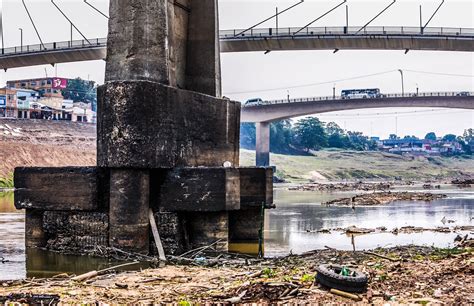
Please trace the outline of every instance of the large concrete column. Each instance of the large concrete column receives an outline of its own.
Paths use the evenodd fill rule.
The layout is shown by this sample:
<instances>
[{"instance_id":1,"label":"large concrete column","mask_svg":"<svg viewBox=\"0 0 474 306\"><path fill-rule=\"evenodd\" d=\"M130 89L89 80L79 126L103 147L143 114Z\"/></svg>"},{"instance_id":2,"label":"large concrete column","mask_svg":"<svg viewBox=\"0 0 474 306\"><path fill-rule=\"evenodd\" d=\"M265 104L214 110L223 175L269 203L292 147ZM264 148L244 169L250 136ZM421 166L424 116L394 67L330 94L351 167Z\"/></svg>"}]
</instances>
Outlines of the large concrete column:
<instances>
[{"instance_id":1,"label":"large concrete column","mask_svg":"<svg viewBox=\"0 0 474 306\"><path fill-rule=\"evenodd\" d=\"M152 1L134 0L110 0L110 12L105 81L138 80L154 81L164 84L169 84L168 17L167 0L156 0Z\"/></svg>"},{"instance_id":2,"label":"large concrete column","mask_svg":"<svg viewBox=\"0 0 474 306\"><path fill-rule=\"evenodd\" d=\"M270 122L257 122L256 125L256 167L268 167L270 164Z\"/></svg>"},{"instance_id":3,"label":"large concrete column","mask_svg":"<svg viewBox=\"0 0 474 306\"><path fill-rule=\"evenodd\" d=\"M217 97L221 97L221 76L220 53L219 29L218 10L218 0L192 0L190 8L188 42L188 48L186 70L186 89Z\"/></svg>"}]
</instances>

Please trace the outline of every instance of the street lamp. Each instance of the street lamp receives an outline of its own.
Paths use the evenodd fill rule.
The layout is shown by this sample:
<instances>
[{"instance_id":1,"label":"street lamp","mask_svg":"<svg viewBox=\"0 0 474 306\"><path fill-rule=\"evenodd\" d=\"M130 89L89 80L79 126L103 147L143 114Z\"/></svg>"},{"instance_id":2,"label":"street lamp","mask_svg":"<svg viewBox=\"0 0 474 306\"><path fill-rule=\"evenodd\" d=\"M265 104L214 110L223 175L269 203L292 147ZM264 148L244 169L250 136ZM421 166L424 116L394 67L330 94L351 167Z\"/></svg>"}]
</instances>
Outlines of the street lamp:
<instances>
[{"instance_id":1,"label":"street lamp","mask_svg":"<svg viewBox=\"0 0 474 306\"><path fill-rule=\"evenodd\" d=\"M399 69L397 70L400 72L401 76L402 94L403 96L404 94L404 79L403 70Z\"/></svg>"},{"instance_id":2,"label":"street lamp","mask_svg":"<svg viewBox=\"0 0 474 306\"><path fill-rule=\"evenodd\" d=\"M333 98L335 101L336 95L336 84L333 84Z\"/></svg>"},{"instance_id":3,"label":"street lamp","mask_svg":"<svg viewBox=\"0 0 474 306\"><path fill-rule=\"evenodd\" d=\"M418 97L419 93L419 86L417 82L416 84L416 94Z\"/></svg>"},{"instance_id":4,"label":"street lamp","mask_svg":"<svg viewBox=\"0 0 474 306\"><path fill-rule=\"evenodd\" d=\"M21 44L20 43L21 47L21 53L23 50L23 29L21 28L19 28L20 32L20 36Z\"/></svg>"}]
</instances>

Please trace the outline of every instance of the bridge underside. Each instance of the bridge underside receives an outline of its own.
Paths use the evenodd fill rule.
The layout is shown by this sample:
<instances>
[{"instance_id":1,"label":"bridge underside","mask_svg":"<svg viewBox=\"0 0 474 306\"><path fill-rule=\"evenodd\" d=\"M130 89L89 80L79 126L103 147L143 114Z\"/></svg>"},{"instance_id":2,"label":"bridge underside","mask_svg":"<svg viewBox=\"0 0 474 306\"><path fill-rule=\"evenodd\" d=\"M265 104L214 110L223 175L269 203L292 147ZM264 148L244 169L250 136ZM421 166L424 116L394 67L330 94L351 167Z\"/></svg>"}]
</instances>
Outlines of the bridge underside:
<instances>
[{"instance_id":1,"label":"bridge underside","mask_svg":"<svg viewBox=\"0 0 474 306\"><path fill-rule=\"evenodd\" d=\"M6 55L6 56L0 57L0 68L7 69L40 65L75 62L98 60L105 60L107 52L105 47L102 46L98 47L93 47L76 49L60 50L43 51L31 53Z\"/></svg>"},{"instance_id":2,"label":"bridge underside","mask_svg":"<svg viewBox=\"0 0 474 306\"><path fill-rule=\"evenodd\" d=\"M257 38L253 40L251 38L231 40L221 42L221 52L231 52L268 51L317 50L358 50L362 49L371 50L407 50L440 51L463 51L470 52L474 51L474 45L471 38L441 37L391 36L370 35L360 36L349 35L345 36L336 35L334 36L325 36L314 36L292 37L273 39L265 39Z\"/></svg>"},{"instance_id":3,"label":"bridge underside","mask_svg":"<svg viewBox=\"0 0 474 306\"><path fill-rule=\"evenodd\" d=\"M248 37L236 39L223 39L220 43L221 53L242 52L286 51L305 50L333 50L337 49L344 50L407 50L440 51L461 51L470 52L474 51L474 45L471 37L441 36L418 36L404 35L400 36L394 35L316 35L296 37L291 36L274 38ZM0 56L0 68L7 69L39 65L96 60L105 59L107 51L104 42L99 45L90 47L79 46L75 48L63 49L52 49L28 53L16 53Z\"/></svg>"}]
</instances>

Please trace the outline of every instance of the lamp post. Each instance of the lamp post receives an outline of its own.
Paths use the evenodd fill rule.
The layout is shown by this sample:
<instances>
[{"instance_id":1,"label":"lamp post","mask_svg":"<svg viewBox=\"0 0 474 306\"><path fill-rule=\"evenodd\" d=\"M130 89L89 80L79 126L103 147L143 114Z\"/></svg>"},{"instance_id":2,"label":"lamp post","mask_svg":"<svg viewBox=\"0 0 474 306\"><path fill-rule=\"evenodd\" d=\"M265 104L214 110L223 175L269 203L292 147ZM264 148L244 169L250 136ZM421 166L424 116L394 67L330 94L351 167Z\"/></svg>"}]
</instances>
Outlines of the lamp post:
<instances>
[{"instance_id":1,"label":"lamp post","mask_svg":"<svg viewBox=\"0 0 474 306\"><path fill-rule=\"evenodd\" d=\"M21 49L21 53L23 50L23 29L21 28L19 28L20 32L20 38L21 44L20 42Z\"/></svg>"},{"instance_id":2,"label":"lamp post","mask_svg":"<svg viewBox=\"0 0 474 306\"><path fill-rule=\"evenodd\" d=\"M416 94L418 97L419 93L419 86L417 82L416 84Z\"/></svg>"},{"instance_id":3,"label":"lamp post","mask_svg":"<svg viewBox=\"0 0 474 306\"><path fill-rule=\"evenodd\" d=\"M336 95L336 84L334 84L333 87L333 98L335 101Z\"/></svg>"},{"instance_id":4,"label":"lamp post","mask_svg":"<svg viewBox=\"0 0 474 306\"><path fill-rule=\"evenodd\" d=\"M401 76L401 81L402 91L402 95L404 95L404 79L403 70L399 69L397 70L400 72Z\"/></svg>"}]
</instances>

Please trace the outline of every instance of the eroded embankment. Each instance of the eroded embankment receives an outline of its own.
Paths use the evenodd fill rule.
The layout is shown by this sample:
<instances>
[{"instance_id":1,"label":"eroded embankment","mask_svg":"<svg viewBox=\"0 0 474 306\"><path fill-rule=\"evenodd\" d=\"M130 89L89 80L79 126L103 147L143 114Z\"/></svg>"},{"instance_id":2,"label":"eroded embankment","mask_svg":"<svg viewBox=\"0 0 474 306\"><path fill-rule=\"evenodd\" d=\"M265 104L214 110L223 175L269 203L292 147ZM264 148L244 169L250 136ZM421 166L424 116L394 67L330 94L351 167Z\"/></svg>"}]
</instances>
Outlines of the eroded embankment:
<instances>
[{"instance_id":1,"label":"eroded embankment","mask_svg":"<svg viewBox=\"0 0 474 306\"><path fill-rule=\"evenodd\" d=\"M42 166L49 167L72 166L88 166L96 164L96 129L95 125L61 121L27 120L12 120L0 119L0 178L6 179L11 178L14 168L19 167Z\"/></svg>"}]
</instances>

